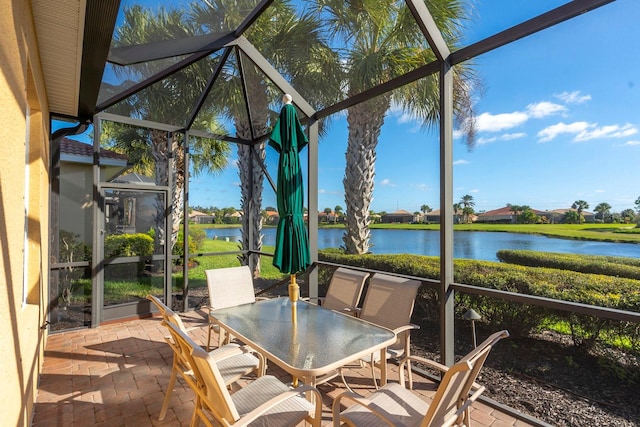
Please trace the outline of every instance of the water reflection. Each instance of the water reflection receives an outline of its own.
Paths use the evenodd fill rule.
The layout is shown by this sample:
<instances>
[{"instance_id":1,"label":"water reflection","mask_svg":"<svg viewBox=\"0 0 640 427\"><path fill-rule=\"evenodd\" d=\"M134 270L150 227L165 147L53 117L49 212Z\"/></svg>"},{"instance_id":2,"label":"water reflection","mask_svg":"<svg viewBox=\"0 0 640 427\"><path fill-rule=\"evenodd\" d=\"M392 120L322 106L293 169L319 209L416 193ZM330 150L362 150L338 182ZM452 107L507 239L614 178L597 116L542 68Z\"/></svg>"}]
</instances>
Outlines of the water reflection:
<instances>
[{"instance_id":1,"label":"water reflection","mask_svg":"<svg viewBox=\"0 0 640 427\"><path fill-rule=\"evenodd\" d=\"M596 255L620 256L640 258L640 245L628 243L615 243L561 239L542 236L500 232L483 232L455 231L454 236L454 257L461 258L496 261L496 251L503 249L522 249L538 251ZM431 230L387 230L373 229L371 233L372 252L378 254L393 254L406 253L433 256L439 256L439 232ZM344 231L340 229L318 229L319 249L339 247L343 246L342 238ZM214 238L237 242L240 238L240 228L230 229L206 229L207 238ZM269 246L275 245L275 228L262 229L264 234L263 244Z\"/></svg>"}]
</instances>

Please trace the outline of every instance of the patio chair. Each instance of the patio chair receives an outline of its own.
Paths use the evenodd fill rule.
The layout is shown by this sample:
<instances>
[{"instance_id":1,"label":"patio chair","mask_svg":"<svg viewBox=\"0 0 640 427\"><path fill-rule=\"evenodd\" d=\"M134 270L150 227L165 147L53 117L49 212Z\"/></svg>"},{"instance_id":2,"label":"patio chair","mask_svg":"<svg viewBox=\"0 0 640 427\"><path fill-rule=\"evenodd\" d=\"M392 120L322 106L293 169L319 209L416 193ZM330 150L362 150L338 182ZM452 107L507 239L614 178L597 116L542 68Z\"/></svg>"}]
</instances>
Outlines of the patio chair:
<instances>
[{"instance_id":1,"label":"patio chair","mask_svg":"<svg viewBox=\"0 0 640 427\"><path fill-rule=\"evenodd\" d=\"M335 427L343 423L351 427L376 425L413 426L429 427L438 426L470 425L469 409L472 404L485 390L484 386L479 385L475 381L491 349L500 339L508 337L508 332L504 330L493 334L475 349L450 368L433 361L416 356L410 356L413 360L441 371L444 375L430 403L423 400L418 395L404 387L404 382L388 384L373 393L366 398L352 392L345 392L337 396L333 404L333 422ZM340 413L342 401L349 401L355 403Z\"/></svg>"},{"instance_id":2,"label":"patio chair","mask_svg":"<svg viewBox=\"0 0 640 427\"><path fill-rule=\"evenodd\" d=\"M365 280L369 277L369 273L354 270L342 267L335 269L330 282L325 297L319 297L318 300L321 306L333 310L351 314L357 315L357 308L364 286Z\"/></svg>"},{"instance_id":3,"label":"patio chair","mask_svg":"<svg viewBox=\"0 0 640 427\"><path fill-rule=\"evenodd\" d=\"M219 365L220 372L226 385L229 386L243 377L254 372L259 376L264 375L266 368L263 356L253 351L248 347L235 344L227 344L209 352ZM164 421L178 373L190 387L194 381L192 369L184 352L171 335L164 338L173 351L172 371L158 419ZM188 336L188 331L179 315L170 309L158 298L152 295L146 295L148 299L157 307L163 318L163 323L168 329L170 324Z\"/></svg>"},{"instance_id":4,"label":"patio chair","mask_svg":"<svg viewBox=\"0 0 640 427\"><path fill-rule=\"evenodd\" d=\"M191 425L195 426L199 420L209 427L221 425L228 426L234 425L243 426L253 423L252 425L295 426L306 420L313 426L320 426L322 411L322 398L318 390L310 386L303 386L293 389L271 375L262 376L231 394L226 386L218 362L209 354L191 340L191 338L174 325L169 325L173 339L184 349L195 376L195 381L190 384L196 394L196 403ZM311 394L313 402L305 398L305 393Z\"/></svg>"},{"instance_id":5,"label":"patio chair","mask_svg":"<svg viewBox=\"0 0 640 427\"><path fill-rule=\"evenodd\" d=\"M417 292L421 282L417 280L406 279L383 274L377 273L371 278L359 316L362 319L394 331L398 338L395 344L387 348L386 359L392 358L399 359L410 355L410 331L420 327L410 323L412 313ZM375 387L378 388L375 372L375 367L387 362L379 360L381 355L377 352L362 360L362 363L370 365ZM412 385L410 362L408 362L409 368L408 372L410 385Z\"/></svg>"},{"instance_id":6,"label":"patio chair","mask_svg":"<svg viewBox=\"0 0 640 427\"><path fill-rule=\"evenodd\" d=\"M239 305L252 303L256 301L255 293L251 271L249 266L234 267L211 269L205 271L207 282L211 310L231 307ZM210 323L207 342L207 348L210 348L211 336L213 330L219 328L216 324ZM224 337L223 331L219 331L220 332L219 343L230 343L231 337Z\"/></svg>"}]
</instances>

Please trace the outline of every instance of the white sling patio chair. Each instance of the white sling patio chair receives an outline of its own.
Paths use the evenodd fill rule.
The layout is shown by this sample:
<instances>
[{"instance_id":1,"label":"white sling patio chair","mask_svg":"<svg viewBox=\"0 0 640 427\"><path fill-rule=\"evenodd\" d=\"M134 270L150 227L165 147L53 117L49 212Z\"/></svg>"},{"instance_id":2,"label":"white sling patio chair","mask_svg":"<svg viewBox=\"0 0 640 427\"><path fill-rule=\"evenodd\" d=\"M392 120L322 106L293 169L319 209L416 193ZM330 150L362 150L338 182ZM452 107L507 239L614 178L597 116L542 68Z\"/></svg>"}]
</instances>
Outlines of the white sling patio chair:
<instances>
[{"instance_id":1,"label":"white sling patio chair","mask_svg":"<svg viewBox=\"0 0 640 427\"><path fill-rule=\"evenodd\" d=\"M261 376L231 394L225 384L218 362L208 353L192 341L190 337L173 325L169 325L172 336L184 350L193 369L195 380L191 385L196 395L196 403L191 425L195 426L199 420L209 427L218 426L240 426L253 425L287 427L297 425L306 420L313 426L320 426L322 414L322 398L318 390L310 386L303 386L293 389L271 375ZM305 393L311 393L313 403L305 398Z\"/></svg>"},{"instance_id":2,"label":"white sling patio chair","mask_svg":"<svg viewBox=\"0 0 640 427\"><path fill-rule=\"evenodd\" d=\"M263 356L247 347L236 344L229 344L210 351L211 356L217 361L224 382L228 386L249 374L254 373L258 376L264 375L266 367ZM173 350L173 358L172 371L158 419L163 421L166 415L177 376L180 375L190 387L194 380L192 369L183 350L170 335L164 339ZM158 298L152 295L146 295L148 299L156 306L162 315L164 325L168 328L169 324L173 325L183 333L188 336L188 331L179 315L171 310Z\"/></svg>"},{"instance_id":3,"label":"white sling patio chair","mask_svg":"<svg viewBox=\"0 0 640 427\"><path fill-rule=\"evenodd\" d=\"M362 319L392 330L396 333L398 338L395 344L387 348L386 354L387 359L394 358L399 360L410 355L410 329L416 329L420 327L410 323L417 292L421 282L416 280L401 278L379 273L377 273L371 278L359 316ZM374 368L387 360L380 361L380 354L377 352L362 360L362 362L370 365L375 386L378 387ZM409 365L409 381L412 385L411 369Z\"/></svg>"},{"instance_id":4,"label":"white sling patio chair","mask_svg":"<svg viewBox=\"0 0 640 427\"><path fill-rule=\"evenodd\" d=\"M249 266L234 267L211 269L205 271L207 282L211 310L252 303L256 301L252 275ZM209 328L207 344L208 348L210 347L212 331L219 326L211 323ZM220 330L219 343L228 343L232 337L224 337L223 332Z\"/></svg>"},{"instance_id":5,"label":"white sling patio chair","mask_svg":"<svg viewBox=\"0 0 640 427\"><path fill-rule=\"evenodd\" d=\"M475 382L482 367L492 347L501 339L509 336L506 330L493 334L475 349L450 368L433 361L416 356L409 357L416 362L440 370L444 375L430 403L425 401L415 393L404 388L404 380L399 383L390 383L365 398L353 392L345 392L336 397L333 404L333 422L335 427L344 424L353 427L367 427L377 425L402 426L439 427L470 425L469 409L473 402L484 392L485 388ZM354 403L340 413L341 405L346 402Z\"/></svg>"},{"instance_id":6,"label":"white sling patio chair","mask_svg":"<svg viewBox=\"0 0 640 427\"><path fill-rule=\"evenodd\" d=\"M329 309L355 315L357 315L358 305L360 299L364 288L365 281L369 277L369 273L341 267L339 267L333 273L325 296L317 298L321 306Z\"/></svg>"}]
</instances>

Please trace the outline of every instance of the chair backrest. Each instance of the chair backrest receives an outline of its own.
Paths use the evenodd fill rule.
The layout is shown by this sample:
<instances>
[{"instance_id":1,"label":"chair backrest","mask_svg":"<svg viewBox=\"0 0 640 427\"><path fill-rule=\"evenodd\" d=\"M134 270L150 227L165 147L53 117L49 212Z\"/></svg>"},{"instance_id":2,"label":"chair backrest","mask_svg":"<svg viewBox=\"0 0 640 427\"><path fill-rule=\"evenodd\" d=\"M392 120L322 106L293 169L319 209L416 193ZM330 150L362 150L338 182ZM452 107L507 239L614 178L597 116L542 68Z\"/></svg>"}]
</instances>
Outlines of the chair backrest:
<instances>
[{"instance_id":1,"label":"chair backrest","mask_svg":"<svg viewBox=\"0 0 640 427\"><path fill-rule=\"evenodd\" d=\"M205 271L206 275L211 309L217 309L236 306L255 302L255 294L252 275L249 266L242 266L238 267L234 267L213 269Z\"/></svg>"},{"instance_id":2,"label":"chair backrest","mask_svg":"<svg viewBox=\"0 0 640 427\"><path fill-rule=\"evenodd\" d=\"M421 281L396 277L379 273L375 273L371 279L368 287L360 314L360 318L387 328L393 329L410 324L411 317L414 307L415 300L419 286L421 285ZM390 348L403 348L405 335L408 331L399 334L398 341Z\"/></svg>"},{"instance_id":3,"label":"chair backrest","mask_svg":"<svg viewBox=\"0 0 640 427\"><path fill-rule=\"evenodd\" d=\"M164 321L173 323L177 325L182 331L186 331L186 327L184 325L180 316L163 303L160 299L155 296L149 294L145 297L149 300L157 307L162 316Z\"/></svg>"},{"instance_id":4,"label":"chair backrest","mask_svg":"<svg viewBox=\"0 0 640 427\"><path fill-rule=\"evenodd\" d=\"M428 410L420 426L450 426L460 422L461 415L455 416L456 412L466 404L470 404L469 393L481 370L492 347L500 340L509 336L508 331L504 330L493 334L472 351L447 370L432 400Z\"/></svg>"},{"instance_id":5,"label":"chair backrest","mask_svg":"<svg viewBox=\"0 0 640 427\"><path fill-rule=\"evenodd\" d=\"M360 299L364 286L365 281L369 275L369 273L357 271L341 267L335 270L333 274L323 303L323 307L333 310L341 311L347 308L351 309L356 308Z\"/></svg>"},{"instance_id":6,"label":"chair backrest","mask_svg":"<svg viewBox=\"0 0 640 427\"><path fill-rule=\"evenodd\" d=\"M164 316L165 311L168 307L164 304L162 300L155 296L150 294L149 293L146 297L146 299L147 299L153 303L156 307L161 315L162 316Z\"/></svg>"},{"instance_id":7,"label":"chair backrest","mask_svg":"<svg viewBox=\"0 0 640 427\"><path fill-rule=\"evenodd\" d=\"M226 423L221 422L222 425L235 423L240 417L238 412L232 400L223 378L213 358L203 349L198 345L185 333L173 324L168 325L172 338L182 350L190 365L196 380L192 387L199 398L199 400L217 420L226 420ZM196 407L196 412L200 409Z\"/></svg>"}]
</instances>

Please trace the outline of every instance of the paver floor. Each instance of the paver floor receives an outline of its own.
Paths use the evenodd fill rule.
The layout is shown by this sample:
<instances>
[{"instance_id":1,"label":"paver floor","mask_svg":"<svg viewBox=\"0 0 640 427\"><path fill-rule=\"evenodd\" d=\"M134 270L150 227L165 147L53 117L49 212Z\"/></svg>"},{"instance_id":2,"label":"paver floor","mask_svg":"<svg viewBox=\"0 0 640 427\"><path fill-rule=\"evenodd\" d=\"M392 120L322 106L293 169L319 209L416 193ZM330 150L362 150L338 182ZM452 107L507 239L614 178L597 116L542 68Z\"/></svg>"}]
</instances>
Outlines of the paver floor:
<instances>
[{"instance_id":1,"label":"paver floor","mask_svg":"<svg viewBox=\"0 0 640 427\"><path fill-rule=\"evenodd\" d=\"M49 336L45 352L44 365L39 385L32 427L136 426L188 426L194 409L195 395L181 379L177 380L166 417L162 422L157 419L171 371L173 353L164 340L166 330L158 317L105 325L92 329L65 332ZM477 401L472 408L471 416L474 426L526 426L531 425ZM323 426L331 425L331 405L333 397L346 390L339 377L317 387L323 395ZM365 395L374 390L369 369L348 369L346 375L353 390ZM184 315L187 327L191 328L192 337L199 343L206 343L207 327L204 312L194 311ZM428 400L435 389L434 383L414 374L414 389ZM267 374L276 375L287 383L292 379L273 364L268 364ZM389 381L398 381L398 367L389 363Z\"/></svg>"}]
</instances>

